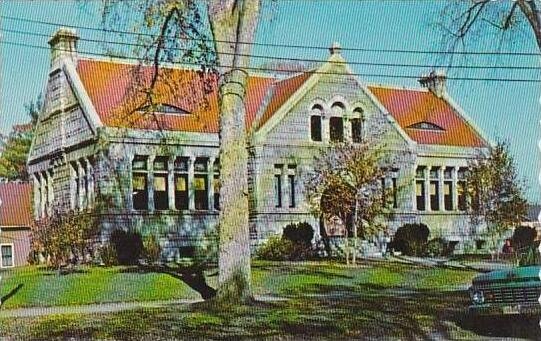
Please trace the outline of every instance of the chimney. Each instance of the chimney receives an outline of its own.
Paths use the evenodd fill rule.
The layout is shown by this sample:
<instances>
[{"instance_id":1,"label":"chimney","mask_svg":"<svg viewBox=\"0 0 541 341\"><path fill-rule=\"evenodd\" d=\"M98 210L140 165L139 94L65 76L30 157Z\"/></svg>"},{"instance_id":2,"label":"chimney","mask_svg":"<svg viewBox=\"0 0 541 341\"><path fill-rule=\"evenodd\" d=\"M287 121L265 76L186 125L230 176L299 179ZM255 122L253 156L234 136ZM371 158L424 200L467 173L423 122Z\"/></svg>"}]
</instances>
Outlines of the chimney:
<instances>
[{"instance_id":1,"label":"chimney","mask_svg":"<svg viewBox=\"0 0 541 341\"><path fill-rule=\"evenodd\" d=\"M446 82L447 78L445 72L441 70L437 71L431 71L428 75L424 75L419 79L419 83L424 87L429 89L433 94L440 98L446 93Z\"/></svg>"},{"instance_id":2,"label":"chimney","mask_svg":"<svg viewBox=\"0 0 541 341\"><path fill-rule=\"evenodd\" d=\"M74 30L66 28L59 28L53 36L48 42L51 48L51 68L55 67L59 62L62 59L67 57L72 59L75 63L77 59L77 42L79 38Z\"/></svg>"},{"instance_id":3,"label":"chimney","mask_svg":"<svg viewBox=\"0 0 541 341\"><path fill-rule=\"evenodd\" d=\"M329 49L331 56L334 55L340 55L341 51L341 47L339 43L337 42L333 42L333 43Z\"/></svg>"}]
</instances>

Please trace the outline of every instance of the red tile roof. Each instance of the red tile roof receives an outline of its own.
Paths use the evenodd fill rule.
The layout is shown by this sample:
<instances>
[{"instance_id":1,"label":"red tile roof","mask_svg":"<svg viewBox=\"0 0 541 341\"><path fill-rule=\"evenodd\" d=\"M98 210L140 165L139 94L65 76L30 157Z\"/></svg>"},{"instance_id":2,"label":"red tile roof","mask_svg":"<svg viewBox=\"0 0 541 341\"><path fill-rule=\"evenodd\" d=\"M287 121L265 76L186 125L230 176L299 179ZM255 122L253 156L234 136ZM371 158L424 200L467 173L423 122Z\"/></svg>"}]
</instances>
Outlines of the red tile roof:
<instances>
[{"instance_id":1,"label":"red tile roof","mask_svg":"<svg viewBox=\"0 0 541 341\"><path fill-rule=\"evenodd\" d=\"M0 183L0 198L2 202L0 205L0 227L23 226L31 226L33 222L32 211L32 188L30 184L26 183L19 183L10 182L6 183Z\"/></svg>"},{"instance_id":2,"label":"red tile roof","mask_svg":"<svg viewBox=\"0 0 541 341\"><path fill-rule=\"evenodd\" d=\"M145 114L135 110L147 104L145 94L137 89L148 88L153 71L151 67L141 67L139 70L137 65L85 59L79 59L77 66L77 70L83 84L103 124L116 127L126 127L144 129L158 129L156 119L162 129L179 131L217 133L219 129L218 114L218 88L216 76L206 75L194 70L160 68L160 78L156 83L154 103L161 103L175 106L191 113L186 115L170 114ZM248 79L246 105L246 126L250 127L263 101L268 90L275 79L268 77L250 75ZM137 78L142 86L133 86L138 83ZM208 91L203 90L206 85Z\"/></svg>"},{"instance_id":3,"label":"red tile roof","mask_svg":"<svg viewBox=\"0 0 541 341\"><path fill-rule=\"evenodd\" d=\"M261 126L269 120L269 119L293 94L295 92L303 85L312 74L311 72L305 72L298 75L276 82L274 87L272 96L258 125Z\"/></svg>"},{"instance_id":4,"label":"red tile roof","mask_svg":"<svg viewBox=\"0 0 541 341\"><path fill-rule=\"evenodd\" d=\"M389 112L395 119L410 138L420 144L428 144L445 145L467 147L484 147L487 145L483 138L474 129L448 102L428 91L423 90L388 88L389 87L369 86L369 89ZM433 130L414 128L410 126L423 122L431 123L444 129L442 130Z\"/></svg>"}]
</instances>

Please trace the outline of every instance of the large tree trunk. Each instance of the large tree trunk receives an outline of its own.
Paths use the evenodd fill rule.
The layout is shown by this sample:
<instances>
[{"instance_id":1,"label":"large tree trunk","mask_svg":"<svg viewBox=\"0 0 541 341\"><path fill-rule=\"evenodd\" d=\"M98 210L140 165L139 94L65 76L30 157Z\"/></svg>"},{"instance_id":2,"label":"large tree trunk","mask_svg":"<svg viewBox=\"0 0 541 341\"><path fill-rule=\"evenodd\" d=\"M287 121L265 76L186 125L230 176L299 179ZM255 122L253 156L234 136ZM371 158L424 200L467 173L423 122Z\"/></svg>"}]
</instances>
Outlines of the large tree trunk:
<instances>
[{"instance_id":1,"label":"large tree trunk","mask_svg":"<svg viewBox=\"0 0 541 341\"><path fill-rule=\"evenodd\" d=\"M216 43L216 49L221 70L223 74L220 87L220 153L221 173L219 229L219 267L217 299L223 303L236 304L248 301L252 296L250 282L251 277L250 256L248 189L247 169L248 161L245 121L245 110L246 72L242 70L249 65L249 55L251 51L251 45L237 42L253 42L258 18L259 0L244 1L240 0L213 0L209 7L209 18Z\"/></svg>"}]
</instances>

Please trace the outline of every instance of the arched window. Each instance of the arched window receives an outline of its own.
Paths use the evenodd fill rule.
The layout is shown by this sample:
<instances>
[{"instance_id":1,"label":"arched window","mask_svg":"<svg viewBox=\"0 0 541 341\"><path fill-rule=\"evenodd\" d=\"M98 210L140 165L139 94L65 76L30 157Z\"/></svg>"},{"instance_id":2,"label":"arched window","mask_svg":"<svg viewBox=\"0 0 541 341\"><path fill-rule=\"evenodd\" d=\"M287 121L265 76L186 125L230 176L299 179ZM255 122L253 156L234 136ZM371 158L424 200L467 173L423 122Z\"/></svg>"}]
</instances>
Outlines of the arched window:
<instances>
[{"instance_id":1,"label":"arched window","mask_svg":"<svg viewBox=\"0 0 541 341\"><path fill-rule=\"evenodd\" d=\"M344 129L343 116L345 112L345 107L343 103L339 102L334 102L331 107L333 113L333 117L331 117L329 121L330 127L330 142L342 142L344 137Z\"/></svg>"},{"instance_id":2,"label":"arched window","mask_svg":"<svg viewBox=\"0 0 541 341\"><path fill-rule=\"evenodd\" d=\"M354 116L350 121L351 121L351 133L352 141L355 143L360 143L362 140L362 132L364 119L363 112L361 108L355 108L353 112Z\"/></svg>"},{"instance_id":3,"label":"arched window","mask_svg":"<svg viewBox=\"0 0 541 341\"><path fill-rule=\"evenodd\" d=\"M316 104L312 108L310 120L310 124L311 136L312 141L322 141L322 125L321 121L322 119L323 109L320 105Z\"/></svg>"}]
</instances>

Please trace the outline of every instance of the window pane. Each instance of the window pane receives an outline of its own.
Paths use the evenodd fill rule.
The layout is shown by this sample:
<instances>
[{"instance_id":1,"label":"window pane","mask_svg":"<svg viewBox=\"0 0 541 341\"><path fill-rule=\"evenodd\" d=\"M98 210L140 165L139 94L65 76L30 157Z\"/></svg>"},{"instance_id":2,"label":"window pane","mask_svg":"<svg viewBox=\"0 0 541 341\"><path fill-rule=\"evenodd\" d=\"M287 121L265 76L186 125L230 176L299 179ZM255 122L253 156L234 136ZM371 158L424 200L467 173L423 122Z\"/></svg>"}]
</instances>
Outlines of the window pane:
<instances>
[{"instance_id":1,"label":"window pane","mask_svg":"<svg viewBox=\"0 0 541 341\"><path fill-rule=\"evenodd\" d=\"M275 181L274 182L275 206L277 207L281 207L282 205L281 183L281 175L276 174L274 178Z\"/></svg>"},{"instance_id":2,"label":"window pane","mask_svg":"<svg viewBox=\"0 0 541 341\"><path fill-rule=\"evenodd\" d=\"M397 178L392 178L392 186L393 204L393 208L397 208L398 206L398 200L397 196L398 192L397 183Z\"/></svg>"},{"instance_id":3,"label":"window pane","mask_svg":"<svg viewBox=\"0 0 541 341\"><path fill-rule=\"evenodd\" d=\"M446 211L451 211L453 207L452 198L452 182L445 182L444 185L444 207Z\"/></svg>"},{"instance_id":4,"label":"window pane","mask_svg":"<svg viewBox=\"0 0 541 341\"><path fill-rule=\"evenodd\" d=\"M188 170L188 163L189 159L186 157L177 157L174 163L174 166L175 170L179 171L183 171L187 172Z\"/></svg>"},{"instance_id":5,"label":"window pane","mask_svg":"<svg viewBox=\"0 0 541 341\"><path fill-rule=\"evenodd\" d=\"M167 180L165 175L156 175L154 178L154 190L157 191L167 191Z\"/></svg>"},{"instance_id":6,"label":"window pane","mask_svg":"<svg viewBox=\"0 0 541 341\"><path fill-rule=\"evenodd\" d=\"M296 201L295 194L295 176L293 175L288 175L289 180L290 198L290 206L291 208L295 207L296 204L295 199Z\"/></svg>"},{"instance_id":7,"label":"window pane","mask_svg":"<svg viewBox=\"0 0 541 341\"><path fill-rule=\"evenodd\" d=\"M2 267L11 267L14 265L13 262L13 249L11 245L2 245L1 249L2 261Z\"/></svg>"},{"instance_id":8,"label":"window pane","mask_svg":"<svg viewBox=\"0 0 541 341\"><path fill-rule=\"evenodd\" d=\"M132 193L133 207L137 210L144 210L148 209L148 196L147 179L146 174L133 174L132 179L133 192Z\"/></svg>"},{"instance_id":9,"label":"window pane","mask_svg":"<svg viewBox=\"0 0 541 341\"><path fill-rule=\"evenodd\" d=\"M446 167L444 171L444 178L447 179L452 179L452 174L453 168L451 167Z\"/></svg>"},{"instance_id":10,"label":"window pane","mask_svg":"<svg viewBox=\"0 0 541 341\"><path fill-rule=\"evenodd\" d=\"M341 117L331 117L330 120L330 140L333 142L342 142L343 140L343 118Z\"/></svg>"},{"instance_id":11,"label":"window pane","mask_svg":"<svg viewBox=\"0 0 541 341\"><path fill-rule=\"evenodd\" d=\"M430 178L433 179L439 179L439 167L432 167L430 170Z\"/></svg>"},{"instance_id":12,"label":"window pane","mask_svg":"<svg viewBox=\"0 0 541 341\"><path fill-rule=\"evenodd\" d=\"M311 139L314 141L322 141L321 124L321 116L311 116L310 126L311 132Z\"/></svg>"},{"instance_id":13,"label":"window pane","mask_svg":"<svg viewBox=\"0 0 541 341\"><path fill-rule=\"evenodd\" d=\"M208 210L208 189L206 178L206 176L194 176L195 198L195 209L200 210Z\"/></svg>"},{"instance_id":14,"label":"window pane","mask_svg":"<svg viewBox=\"0 0 541 341\"><path fill-rule=\"evenodd\" d=\"M416 206L417 210L422 211L426 210L425 209L424 186L424 181L417 181L416 184Z\"/></svg>"},{"instance_id":15,"label":"window pane","mask_svg":"<svg viewBox=\"0 0 541 341\"><path fill-rule=\"evenodd\" d=\"M213 168L213 172L219 174L220 170L220 163L219 159L217 159L214 161Z\"/></svg>"},{"instance_id":16,"label":"window pane","mask_svg":"<svg viewBox=\"0 0 541 341\"><path fill-rule=\"evenodd\" d=\"M188 182L187 175L175 175L175 208L178 210L187 210L189 207L189 202L187 182Z\"/></svg>"},{"instance_id":17,"label":"window pane","mask_svg":"<svg viewBox=\"0 0 541 341\"><path fill-rule=\"evenodd\" d=\"M168 202L167 177L165 175L161 176L155 176L154 181L154 206L156 210L165 210L169 209Z\"/></svg>"},{"instance_id":18,"label":"window pane","mask_svg":"<svg viewBox=\"0 0 541 341\"><path fill-rule=\"evenodd\" d=\"M168 161L166 157L156 157L153 164L154 168L154 170L160 171L161 170L167 170L168 167L167 166Z\"/></svg>"},{"instance_id":19,"label":"window pane","mask_svg":"<svg viewBox=\"0 0 541 341\"><path fill-rule=\"evenodd\" d=\"M458 209L462 211L465 211L466 209L466 183L463 181L459 182L458 183Z\"/></svg>"},{"instance_id":20,"label":"window pane","mask_svg":"<svg viewBox=\"0 0 541 341\"><path fill-rule=\"evenodd\" d=\"M206 172L207 170L207 165L208 159L206 158L196 158L194 165L194 171L197 172Z\"/></svg>"},{"instance_id":21,"label":"window pane","mask_svg":"<svg viewBox=\"0 0 541 341\"><path fill-rule=\"evenodd\" d=\"M423 166L418 166L416 170L416 178L420 178L423 179L425 175L425 167Z\"/></svg>"},{"instance_id":22,"label":"window pane","mask_svg":"<svg viewBox=\"0 0 541 341\"><path fill-rule=\"evenodd\" d=\"M140 156L136 156L133 161L132 168L134 170L147 170L147 158L145 157Z\"/></svg>"},{"instance_id":23,"label":"window pane","mask_svg":"<svg viewBox=\"0 0 541 341\"><path fill-rule=\"evenodd\" d=\"M431 210L436 211L440 210L439 209L439 192L438 183L437 181L433 181L431 182L430 183L430 198Z\"/></svg>"},{"instance_id":24,"label":"window pane","mask_svg":"<svg viewBox=\"0 0 541 341\"><path fill-rule=\"evenodd\" d=\"M220 208L220 195L219 191L220 189L220 185L219 176L214 176L214 209L219 210Z\"/></svg>"},{"instance_id":25,"label":"window pane","mask_svg":"<svg viewBox=\"0 0 541 341\"><path fill-rule=\"evenodd\" d=\"M351 129L352 141L356 143L357 143L361 142L362 138L362 120L359 118L355 118L351 120Z\"/></svg>"}]
</instances>

